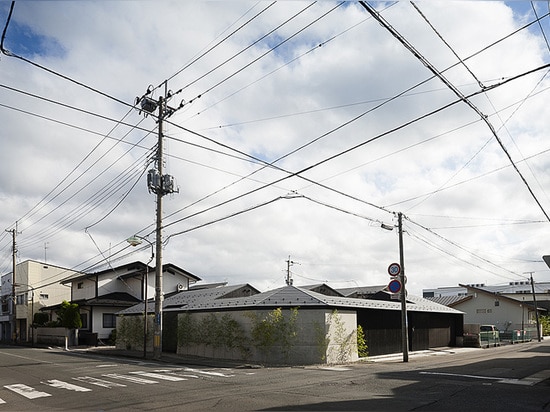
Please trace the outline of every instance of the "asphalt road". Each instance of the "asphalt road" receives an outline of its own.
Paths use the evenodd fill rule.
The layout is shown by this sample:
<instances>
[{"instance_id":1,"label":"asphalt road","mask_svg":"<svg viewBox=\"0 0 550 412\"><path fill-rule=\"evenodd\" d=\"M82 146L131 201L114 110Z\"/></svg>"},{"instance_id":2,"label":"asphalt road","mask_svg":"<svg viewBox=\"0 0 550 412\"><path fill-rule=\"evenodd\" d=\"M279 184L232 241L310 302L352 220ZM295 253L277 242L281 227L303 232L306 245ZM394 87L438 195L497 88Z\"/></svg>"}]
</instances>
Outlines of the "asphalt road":
<instances>
[{"instance_id":1,"label":"asphalt road","mask_svg":"<svg viewBox=\"0 0 550 412\"><path fill-rule=\"evenodd\" d=\"M402 363L401 357L372 359L372 361L345 365L268 368L251 368L237 365L215 367L176 363L170 359L157 362L83 351L72 351L4 346L0 348L0 411L86 411L171 410L184 411L313 410L368 411L372 410L471 411L487 410L512 411L550 410L550 338L540 343L535 342L484 349L467 349L439 351L411 355L408 363Z\"/></svg>"}]
</instances>

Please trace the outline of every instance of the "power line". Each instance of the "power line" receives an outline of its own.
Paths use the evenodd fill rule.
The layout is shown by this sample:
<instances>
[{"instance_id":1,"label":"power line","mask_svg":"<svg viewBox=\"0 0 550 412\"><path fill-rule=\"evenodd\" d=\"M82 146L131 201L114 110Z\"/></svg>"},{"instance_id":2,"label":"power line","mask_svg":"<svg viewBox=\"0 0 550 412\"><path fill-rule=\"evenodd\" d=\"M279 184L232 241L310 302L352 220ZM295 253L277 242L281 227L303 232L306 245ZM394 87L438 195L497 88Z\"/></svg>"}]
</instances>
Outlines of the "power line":
<instances>
[{"instance_id":1,"label":"power line","mask_svg":"<svg viewBox=\"0 0 550 412\"><path fill-rule=\"evenodd\" d=\"M374 9L364 1L360 1L361 5L386 29L408 50L425 66L435 75L463 102L468 105L471 109L475 111L487 126L510 162L544 215L549 222L550 217L540 202L527 181L517 166L491 123L483 112L466 96L459 90L418 51ZM482 90L489 90L485 86ZM550 67L550 64L544 66Z\"/></svg>"},{"instance_id":2,"label":"power line","mask_svg":"<svg viewBox=\"0 0 550 412\"><path fill-rule=\"evenodd\" d=\"M62 74L30 60L24 57L11 52L4 47L4 43L8 27L11 20L12 15L15 5L15 1L12 0L9 13L4 27L0 44L0 49L1 53L9 57L13 57L23 61L54 75L91 91L123 105L129 107L133 108L134 106L127 103L123 101L97 89L87 85L68 76Z\"/></svg>"}]
</instances>

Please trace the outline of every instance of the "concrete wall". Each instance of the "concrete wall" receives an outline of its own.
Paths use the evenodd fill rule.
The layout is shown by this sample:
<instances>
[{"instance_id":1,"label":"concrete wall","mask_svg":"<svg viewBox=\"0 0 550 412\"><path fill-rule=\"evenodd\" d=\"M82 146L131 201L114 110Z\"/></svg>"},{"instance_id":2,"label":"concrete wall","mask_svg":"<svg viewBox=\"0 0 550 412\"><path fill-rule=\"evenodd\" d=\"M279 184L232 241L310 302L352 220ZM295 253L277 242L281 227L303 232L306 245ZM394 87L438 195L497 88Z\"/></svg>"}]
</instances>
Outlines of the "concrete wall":
<instances>
[{"instance_id":1,"label":"concrete wall","mask_svg":"<svg viewBox=\"0 0 550 412\"><path fill-rule=\"evenodd\" d=\"M192 323L196 325L201 323L206 317L214 315L217 319L221 319L223 315L228 315L237 322L241 329L243 339L234 347L223 345L192 343L183 343L178 339L177 354L214 358L237 359L252 362L257 362L273 364L293 364L297 365L327 363L342 363L358 360L357 354L356 315L355 311L347 311L335 312L324 309L298 309L295 327L296 335L288 345L277 343L263 347L254 344L251 333L255 323L254 317L259 320L266 318L272 310L250 311L240 311L205 313L178 314L178 334L184 323L184 317L188 316ZM287 322L290 317L290 309L284 309L283 314Z\"/></svg>"},{"instance_id":2,"label":"concrete wall","mask_svg":"<svg viewBox=\"0 0 550 412\"><path fill-rule=\"evenodd\" d=\"M65 328L59 327L37 327L34 332L34 343L58 346L64 346L66 345L73 346L78 344L78 330L70 330Z\"/></svg>"}]
</instances>

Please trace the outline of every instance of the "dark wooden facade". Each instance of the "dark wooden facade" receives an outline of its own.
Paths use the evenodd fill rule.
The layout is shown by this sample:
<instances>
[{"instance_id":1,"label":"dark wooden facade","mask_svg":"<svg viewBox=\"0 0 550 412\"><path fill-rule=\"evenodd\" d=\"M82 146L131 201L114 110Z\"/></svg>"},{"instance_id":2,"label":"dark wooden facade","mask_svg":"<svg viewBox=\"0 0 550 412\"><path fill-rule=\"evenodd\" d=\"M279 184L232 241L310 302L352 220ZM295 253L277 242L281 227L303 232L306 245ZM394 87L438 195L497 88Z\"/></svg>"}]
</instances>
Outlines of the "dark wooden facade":
<instances>
[{"instance_id":1,"label":"dark wooden facade","mask_svg":"<svg viewBox=\"0 0 550 412\"><path fill-rule=\"evenodd\" d=\"M418 312L408 311L408 346L410 351L426 350L432 348L452 346L456 346L456 337L463 335L463 315L454 313L426 312ZM357 309L357 320L364 330L370 356L374 356L393 353L402 352L401 317L401 312L393 310L369 309Z\"/></svg>"}]
</instances>

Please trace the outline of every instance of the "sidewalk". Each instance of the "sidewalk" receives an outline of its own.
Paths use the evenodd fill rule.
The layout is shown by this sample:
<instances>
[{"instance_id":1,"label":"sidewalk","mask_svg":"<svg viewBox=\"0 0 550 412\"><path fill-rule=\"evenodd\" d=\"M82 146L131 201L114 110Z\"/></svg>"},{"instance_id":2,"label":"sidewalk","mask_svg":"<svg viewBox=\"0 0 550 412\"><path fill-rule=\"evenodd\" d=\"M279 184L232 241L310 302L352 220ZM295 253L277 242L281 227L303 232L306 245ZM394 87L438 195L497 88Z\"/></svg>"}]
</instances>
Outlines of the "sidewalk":
<instances>
[{"instance_id":1,"label":"sidewalk","mask_svg":"<svg viewBox=\"0 0 550 412\"><path fill-rule=\"evenodd\" d=\"M437 348L425 350L408 352L409 360L412 359L422 357L435 356L452 355L457 353L461 353L473 351L478 351L482 350L481 348L469 347L445 347L441 348ZM403 362L403 355L400 351L400 353L389 354L376 356L372 356L365 358L366 362Z\"/></svg>"},{"instance_id":2,"label":"sidewalk","mask_svg":"<svg viewBox=\"0 0 550 412\"><path fill-rule=\"evenodd\" d=\"M242 360L216 359L200 357L178 355L174 353L162 353L160 360L155 360L152 353L147 353L147 358L143 358L143 351L133 351L118 349L113 346L100 346L94 347L69 348L70 351L79 352L85 352L98 355L123 357L135 359L139 359L143 361L155 361L180 365L192 365L212 367L242 368L255 369L264 367L263 365L248 363ZM409 360L422 357L450 355L472 351L479 351L484 349L469 347L445 347L426 350L408 352ZM385 355L373 356L359 359L359 362L374 362L378 363L399 362L403 361L403 353L394 353ZM266 365L266 367L275 367L283 365Z\"/></svg>"},{"instance_id":3,"label":"sidewalk","mask_svg":"<svg viewBox=\"0 0 550 412\"><path fill-rule=\"evenodd\" d=\"M137 360L168 363L178 365L191 365L213 367L218 367L248 369L253 369L262 368L263 365L247 363L241 360L221 359L216 359L201 357L178 355L174 353L169 353L163 352L160 359L153 359L153 353L148 352L145 359L143 355L143 351L137 351L118 349L114 346L98 346L96 347L75 347L69 348L69 351L76 352L83 352L97 355L129 358Z\"/></svg>"}]
</instances>

